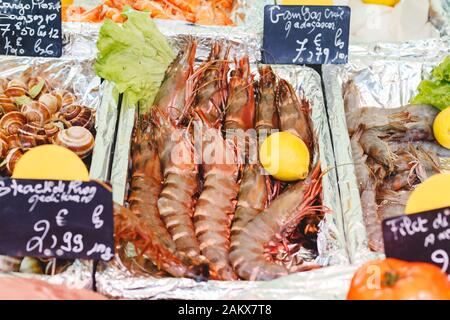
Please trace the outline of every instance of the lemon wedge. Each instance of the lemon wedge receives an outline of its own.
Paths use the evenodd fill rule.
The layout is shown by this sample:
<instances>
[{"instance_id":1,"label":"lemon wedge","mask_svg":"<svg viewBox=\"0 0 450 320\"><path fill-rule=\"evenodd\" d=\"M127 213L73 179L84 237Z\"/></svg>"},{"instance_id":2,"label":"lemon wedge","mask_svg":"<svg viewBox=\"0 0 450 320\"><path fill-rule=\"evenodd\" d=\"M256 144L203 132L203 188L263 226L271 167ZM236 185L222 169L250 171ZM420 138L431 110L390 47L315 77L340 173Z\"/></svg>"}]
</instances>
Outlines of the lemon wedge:
<instances>
[{"instance_id":1,"label":"lemon wedge","mask_svg":"<svg viewBox=\"0 0 450 320\"><path fill-rule=\"evenodd\" d=\"M399 0L362 0L363 3L369 4L373 4L389 6L393 7L401 1Z\"/></svg>"},{"instance_id":2,"label":"lemon wedge","mask_svg":"<svg viewBox=\"0 0 450 320\"><path fill-rule=\"evenodd\" d=\"M284 181L293 181L306 179L309 173L310 159L310 154L306 145L303 140L288 132L278 132L269 136L261 145L259 154L261 163L265 170L277 179Z\"/></svg>"},{"instance_id":3,"label":"lemon wedge","mask_svg":"<svg viewBox=\"0 0 450 320\"><path fill-rule=\"evenodd\" d=\"M443 146L445 148L450 149L450 107L447 107L447 108L440 112L435 119L433 126L435 138L439 144Z\"/></svg>"},{"instance_id":4,"label":"lemon wedge","mask_svg":"<svg viewBox=\"0 0 450 320\"><path fill-rule=\"evenodd\" d=\"M407 214L411 214L438 209L445 208L450 206L450 174L437 174L426 180L415 189L408 200L405 212Z\"/></svg>"}]
</instances>

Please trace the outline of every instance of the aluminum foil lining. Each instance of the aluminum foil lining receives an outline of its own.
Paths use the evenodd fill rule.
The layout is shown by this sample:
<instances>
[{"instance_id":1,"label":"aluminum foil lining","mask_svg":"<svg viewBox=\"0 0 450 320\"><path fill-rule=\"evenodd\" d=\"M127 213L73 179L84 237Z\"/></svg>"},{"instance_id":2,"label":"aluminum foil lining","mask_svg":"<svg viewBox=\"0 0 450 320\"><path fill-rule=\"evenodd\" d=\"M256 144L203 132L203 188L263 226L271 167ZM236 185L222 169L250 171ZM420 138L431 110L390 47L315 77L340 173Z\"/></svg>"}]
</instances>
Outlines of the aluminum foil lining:
<instances>
[{"instance_id":1,"label":"aluminum foil lining","mask_svg":"<svg viewBox=\"0 0 450 320\"><path fill-rule=\"evenodd\" d=\"M379 256L369 250L353 162L344 108L342 85L349 80L353 80L359 89L362 97L362 104L382 108L391 108L408 104L409 100L417 93L417 87L422 79L428 78L434 66L441 62L446 55L450 54L450 41L447 37L440 40L434 40L413 42L397 45L387 45L377 51L365 51L360 46L357 52L351 52L350 62L346 65L323 65L323 77L330 124L332 131L332 137L335 153L341 198L345 234L347 246L352 263L358 263L372 259Z\"/></svg>"},{"instance_id":2,"label":"aluminum foil lining","mask_svg":"<svg viewBox=\"0 0 450 320\"><path fill-rule=\"evenodd\" d=\"M299 96L303 96L310 101L312 108L312 118L319 141L320 157L323 171L329 172L323 178L324 195L323 203L333 212L327 214L322 222L318 240L319 256L306 263L317 263L323 266L338 265L347 265L349 261L345 246L344 229L339 199L335 196L338 194L336 173L329 128L319 74L307 67L278 65L273 67L276 74L290 82L296 90ZM115 298L140 299L211 299L232 298L235 293L245 290L252 294L256 294L261 286L272 287L280 291L278 298L289 298L292 293L290 290L283 291L277 284L283 282L258 282L238 281L234 282L212 281L205 283L197 283L190 279L139 277L133 276L118 263L112 263L103 271L97 272L97 287L99 292ZM132 129L135 123L136 111L136 106L130 105L125 94L122 103L112 174L113 193L115 201L122 203L127 190L127 183ZM246 47L247 38L243 38L237 43L233 40L224 40L232 45L231 58L248 53L251 61L252 71L257 73L256 65L259 55L259 51L255 52ZM211 42L222 38L214 38L215 34L199 42L197 50L197 64L207 59L210 49ZM175 48L179 48L187 38L181 34L170 38L171 43L176 44ZM304 283L299 285L305 289L297 294L314 295L314 290ZM308 276L297 275L300 282L304 279L315 278L315 272ZM301 253L305 259L311 256L311 251ZM296 279L297 274L289 277L289 279ZM318 278L322 273L328 271L322 271L317 274Z\"/></svg>"}]
</instances>

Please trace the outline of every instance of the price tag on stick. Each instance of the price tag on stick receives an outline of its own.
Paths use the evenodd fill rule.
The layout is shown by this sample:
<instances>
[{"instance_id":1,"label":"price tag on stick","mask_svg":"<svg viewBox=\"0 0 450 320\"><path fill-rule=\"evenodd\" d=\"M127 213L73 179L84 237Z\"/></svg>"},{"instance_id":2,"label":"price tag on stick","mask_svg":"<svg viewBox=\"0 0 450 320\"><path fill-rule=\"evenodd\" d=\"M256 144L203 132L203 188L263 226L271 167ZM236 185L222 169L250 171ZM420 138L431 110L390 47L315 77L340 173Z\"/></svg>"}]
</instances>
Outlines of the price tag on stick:
<instances>
[{"instance_id":1,"label":"price tag on stick","mask_svg":"<svg viewBox=\"0 0 450 320\"><path fill-rule=\"evenodd\" d=\"M299 6L269 5L265 7L264 16L263 59L264 63L273 64L345 64L348 60L348 53L350 22L350 8L346 6Z\"/></svg>"},{"instance_id":2,"label":"price tag on stick","mask_svg":"<svg viewBox=\"0 0 450 320\"><path fill-rule=\"evenodd\" d=\"M48 57L60 57L62 54L61 12L61 5L60 0L0 0L0 54L5 55L27 56Z\"/></svg>"},{"instance_id":3,"label":"price tag on stick","mask_svg":"<svg viewBox=\"0 0 450 320\"><path fill-rule=\"evenodd\" d=\"M112 194L110 188L104 184L94 181L89 182L53 180L33 180L2 178L0 182L0 254L11 256L55 257L65 259L86 259L108 261L114 257L113 218Z\"/></svg>"},{"instance_id":4,"label":"price tag on stick","mask_svg":"<svg viewBox=\"0 0 450 320\"><path fill-rule=\"evenodd\" d=\"M428 211L429 212L401 216L384 220L382 224L385 249L385 253L387 257L395 258L408 261L416 262L416 261L432 263L437 265L445 272L450 274L450 207L444 209Z\"/></svg>"}]
</instances>

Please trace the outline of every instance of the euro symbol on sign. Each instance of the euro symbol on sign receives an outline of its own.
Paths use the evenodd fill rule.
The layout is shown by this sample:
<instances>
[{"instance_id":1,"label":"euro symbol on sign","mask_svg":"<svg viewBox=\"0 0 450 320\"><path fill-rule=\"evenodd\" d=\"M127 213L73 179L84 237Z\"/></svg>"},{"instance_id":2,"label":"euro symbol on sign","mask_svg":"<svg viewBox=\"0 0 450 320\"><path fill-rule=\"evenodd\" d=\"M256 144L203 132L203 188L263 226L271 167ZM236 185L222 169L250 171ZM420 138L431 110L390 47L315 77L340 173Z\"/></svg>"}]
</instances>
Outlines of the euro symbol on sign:
<instances>
[{"instance_id":1,"label":"euro symbol on sign","mask_svg":"<svg viewBox=\"0 0 450 320\"><path fill-rule=\"evenodd\" d=\"M61 209L58 213L56 217L56 224L60 227L62 227L66 225L66 220L65 222L64 216L68 215L68 213L69 213L67 209Z\"/></svg>"}]
</instances>

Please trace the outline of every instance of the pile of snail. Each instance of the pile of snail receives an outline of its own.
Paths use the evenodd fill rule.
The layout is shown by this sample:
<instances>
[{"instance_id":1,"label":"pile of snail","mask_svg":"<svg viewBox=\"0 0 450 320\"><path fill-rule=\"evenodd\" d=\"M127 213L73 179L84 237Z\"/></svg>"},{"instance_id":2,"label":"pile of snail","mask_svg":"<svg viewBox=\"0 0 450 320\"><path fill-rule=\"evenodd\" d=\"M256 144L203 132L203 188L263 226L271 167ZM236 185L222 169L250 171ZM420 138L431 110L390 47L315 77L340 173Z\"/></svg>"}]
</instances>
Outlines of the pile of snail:
<instances>
[{"instance_id":1,"label":"pile of snail","mask_svg":"<svg viewBox=\"0 0 450 320\"><path fill-rule=\"evenodd\" d=\"M55 144L68 148L77 154L81 159L85 159L91 154L94 147L94 137L93 133L95 121L95 111L88 107L76 104L77 98L74 94L66 90L54 90L48 81L41 77L32 77L25 80L20 78L14 79L0 79L0 171L6 171L6 175L12 175L16 163L25 152L31 148L45 144Z\"/></svg>"}]
</instances>

